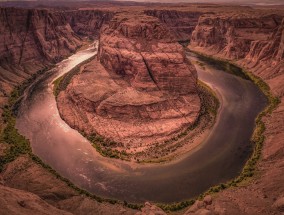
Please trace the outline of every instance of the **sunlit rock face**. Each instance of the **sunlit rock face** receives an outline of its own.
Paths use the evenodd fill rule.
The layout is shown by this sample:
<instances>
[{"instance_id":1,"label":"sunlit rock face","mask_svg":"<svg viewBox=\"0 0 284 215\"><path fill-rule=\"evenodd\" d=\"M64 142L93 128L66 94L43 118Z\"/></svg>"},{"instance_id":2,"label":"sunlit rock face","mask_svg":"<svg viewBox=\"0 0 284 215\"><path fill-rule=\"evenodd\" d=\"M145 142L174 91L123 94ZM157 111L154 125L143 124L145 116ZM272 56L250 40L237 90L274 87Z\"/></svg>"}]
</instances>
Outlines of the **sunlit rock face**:
<instances>
[{"instance_id":1,"label":"sunlit rock face","mask_svg":"<svg viewBox=\"0 0 284 215\"><path fill-rule=\"evenodd\" d=\"M193 32L190 47L205 52L208 54L214 54L221 57L236 61L242 66L264 79L270 85L273 90L282 95L284 94L282 83L284 71L283 67L284 65L283 57L284 49L284 21L283 16L273 14L271 15L262 15L261 13L241 14L228 13L226 14L204 15L200 17L198 24Z\"/></svg>"},{"instance_id":2,"label":"sunlit rock face","mask_svg":"<svg viewBox=\"0 0 284 215\"><path fill-rule=\"evenodd\" d=\"M196 120L200 107L200 102L197 92L197 77L196 70L186 58L182 46L174 41L175 37L171 33L169 29L156 18L141 14L135 14L122 13L115 16L110 23L101 29L99 50L97 59L87 65L82 73L73 79L66 91L59 95L59 107L63 117L72 126L90 133L95 132L101 135L125 144L139 145L148 144L166 139L186 128ZM74 116L73 112L84 112L84 118L78 115Z\"/></svg>"},{"instance_id":3,"label":"sunlit rock face","mask_svg":"<svg viewBox=\"0 0 284 215\"><path fill-rule=\"evenodd\" d=\"M186 59L182 46L177 43L173 42L175 38L171 33L166 26L162 24L155 18L143 15L127 17L117 15L110 23L110 25L102 29L100 39L99 60L106 69L120 75L126 79L134 88L146 90L158 90L165 91L170 94L187 94L196 92L196 72L192 65Z\"/></svg>"}]
</instances>

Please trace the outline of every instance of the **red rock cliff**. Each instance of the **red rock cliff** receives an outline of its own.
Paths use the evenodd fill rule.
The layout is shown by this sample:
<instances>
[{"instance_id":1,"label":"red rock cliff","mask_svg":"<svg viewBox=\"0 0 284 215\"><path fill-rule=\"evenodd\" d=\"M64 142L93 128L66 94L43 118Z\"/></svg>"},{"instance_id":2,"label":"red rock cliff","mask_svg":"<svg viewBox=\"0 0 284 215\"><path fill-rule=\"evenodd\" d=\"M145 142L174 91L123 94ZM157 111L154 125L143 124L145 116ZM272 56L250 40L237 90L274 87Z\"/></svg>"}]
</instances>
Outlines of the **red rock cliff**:
<instances>
[{"instance_id":1,"label":"red rock cliff","mask_svg":"<svg viewBox=\"0 0 284 215\"><path fill-rule=\"evenodd\" d=\"M123 13L115 16L108 25L101 29L98 58L86 66L83 72L74 78L66 91L61 93L58 98L58 105L62 116L71 126L89 133L95 132L118 142L129 144L133 147L164 140L181 131L194 122L199 113L200 103L197 93L197 77L195 68L187 61L182 46L174 41L174 37L166 26L159 22L157 18L147 16L143 14L136 15ZM85 113L83 118L80 114L73 113Z\"/></svg>"},{"instance_id":2,"label":"red rock cliff","mask_svg":"<svg viewBox=\"0 0 284 215\"><path fill-rule=\"evenodd\" d=\"M284 135L284 84L284 24L284 14L264 16L260 14L253 14L253 12L245 14L226 14L215 16L213 15L201 17L197 26L193 33L190 48L208 55L212 55L231 60L256 75L261 77L269 86L271 91L274 95L278 96L281 102L273 112L264 118L265 126L265 139L263 145L261 158L258 164L258 175L249 185L239 188L231 190L229 189L220 193L211 206L213 208L220 209L220 206L225 208L226 213L231 214L242 214L245 210L245 214L255 214L259 213L264 214L281 214L283 211L283 194L284 190L283 185L284 177L283 173L284 153L283 139ZM228 204L228 197L232 200ZM191 214L190 210L185 214Z\"/></svg>"},{"instance_id":3,"label":"red rock cliff","mask_svg":"<svg viewBox=\"0 0 284 215\"><path fill-rule=\"evenodd\" d=\"M165 25L160 23L157 19L149 16L141 15L141 17L132 16L127 18L117 16L110 22L109 26L102 29L100 39L100 45L98 57L100 61L105 68L123 76L130 82L133 87L149 90L153 89L157 89L171 93L183 94L196 93L196 88L197 74L194 68L185 56L182 46L175 42L175 37Z\"/></svg>"},{"instance_id":4,"label":"red rock cliff","mask_svg":"<svg viewBox=\"0 0 284 215\"><path fill-rule=\"evenodd\" d=\"M196 26L199 18L204 12L200 12L176 10L147 10L146 9L145 14L159 18L160 22L164 23L173 33L177 41L183 41L190 40L191 38L192 33Z\"/></svg>"},{"instance_id":5,"label":"red rock cliff","mask_svg":"<svg viewBox=\"0 0 284 215\"><path fill-rule=\"evenodd\" d=\"M0 100L4 99L11 92L12 88L28 78L37 71L47 66L55 63L61 60L76 51L83 43L82 37L88 36L94 39L98 34L99 30L104 23L110 20L112 13L107 11L91 10L78 10L64 11L40 9L27 9L5 8L0 8L0 73L1 77L0 82Z\"/></svg>"}]
</instances>

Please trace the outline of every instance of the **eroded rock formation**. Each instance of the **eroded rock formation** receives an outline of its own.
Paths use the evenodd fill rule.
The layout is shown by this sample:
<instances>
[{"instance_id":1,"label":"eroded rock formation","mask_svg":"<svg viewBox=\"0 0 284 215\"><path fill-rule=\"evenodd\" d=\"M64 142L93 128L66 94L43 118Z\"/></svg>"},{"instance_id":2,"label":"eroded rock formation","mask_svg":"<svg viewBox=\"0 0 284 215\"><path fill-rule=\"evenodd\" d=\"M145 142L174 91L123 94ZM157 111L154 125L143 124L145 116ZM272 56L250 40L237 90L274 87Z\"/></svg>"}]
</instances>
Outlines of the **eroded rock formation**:
<instances>
[{"instance_id":1,"label":"eroded rock formation","mask_svg":"<svg viewBox=\"0 0 284 215\"><path fill-rule=\"evenodd\" d=\"M0 57L1 89L3 93L8 93L14 85L21 82L37 71L49 64L57 62L75 51L82 43L72 30L70 26L66 21L63 15L59 13L51 13L45 10L26 10L11 8L2 8L0 11L0 27L1 31L0 40Z\"/></svg>"},{"instance_id":2,"label":"eroded rock formation","mask_svg":"<svg viewBox=\"0 0 284 215\"><path fill-rule=\"evenodd\" d=\"M155 9L157 10L147 10L144 12L148 15L156 17L162 22L169 28L170 28L175 37L177 41L186 41L191 39L191 37L192 33L196 26L198 22L199 18L205 12L199 11L186 11L163 9L165 10L161 10Z\"/></svg>"},{"instance_id":3,"label":"eroded rock formation","mask_svg":"<svg viewBox=\"0 0 284 215\"><path fill-rule=\"evenodd\" d=\"M282 95L283 93L282 85L280 81L284 72L283 67L284 38L283 27L283 16L277 15L271 15L261 16L253 14L238 15L234 14L227 14L225 15L205 15L200 18L197 26L192 35L190 47L197 50L206 51L207 54L214 54L221 57L233 60L237 60L239 64L255 72L255 74L266 80L274 88Z\"/></svg>"},{"instance_id":4,"label":"eroded rock formation","mask_svg":"<svg viewBox=\"0 0 284 215\"><path fill-rule=\"evenodd\" d=\"M192 47L199 51L234 60L251 71L265 79L273 93L281 97L281 104L266 120L266 138L263 149L263 158L259 165L261 177L248 185L238 188L225 190L215 196L211 204L204 204L204 200L195 204L201 214L283 214L283 151L283 130L284 126L283 87L283 25L282 16L275 15L267 16L251 16L254 10L241 7L224 8L235 12L235 17L233 14L224 16L218 15L202 16L192 36L189 34L192 30L188 21L179 22L186 19L179 10L177 14L158 9L154 13L151 6L151 12L147 12L148 15L156 16L173 30L177 30L178 40L182 38L193 38ZM12 88L30 76L33 72L44 67L49 60L53 62L71 53L81 44L80 36L94 36L102 25L99 13L88 10L74 11L78 16L74 17L70 11L68 15L61 15L67 13L59 10L55 12L38 10L29 12L18 9L1 9L0 26L1 32L0 39L0 84L1 106L7 101L2 99L7 97ZM91 213L119 214L132 213L116 205L101 204L77 193L45 169L31 160L24 159L20 157L7 165L1 175L4 179L0 181L1 186L0 209L1 213L17 214L26 211L30 214L39 212L54 213L59 213L56 207L74 214ZM83 75L90 79L89 86L94 83L100 85L90 73L101 68L103 79L106 75L107 83L114 84L116 90L121 90L121 82L128 88L136 89L130 79L121 81L121 76L105 70L101 65L96 63L87 66ZM209 11L213 11L217 8L221 8L221 5L198 5ZM78 85L69 98L73 98L73 94L79 98L81 92ZM88 88L76 77L73 82L82 84L86 93ZM250 16L242 19L238 13L244 13ZM2 149L5 144L0 143L1 155L5 152ZM6 186L28 191L24 192L12 189ZM268 12L275 14L280 7ZM46 51L41 48L41 41L44 47L49 47ZM182 11L193 10L183 6ZM31 194L31 192L41 197L41 199ZM105 15L105 20L112 15ZM27 21L29 16L34 21ZM81 117L80 112L74 117ZM90 106L93 111L96 107L92 108L93 101ZM86 98L81 102L89 102ZM55 207L47 205L47 201ZM155 86L148 81L149 86ZM143 91L148 87L142 86ZM187 211L191 213L192 208ZM108 88L108 84L103 87ZM145 212L149 212L146 207ZM41 38L37 38L39 34Z\"/></svg>"},{"instance_id":5,"label":"eroded rock formation","mask_svg":"<svg viewBox=\"0 0 284 215\"><path fill-rule=\"evenodd\" d=\"M91 39L94 39L98 37L100 29L103 25L104 24L109 22L113 16L114 14L112 11L95 9L96 10L76 10L68 11L63 13L66 18L72 29L77 35L82 36L87 36Z\"/></svg>"},{"instance_id":6,"label":"eroded rock formation","mask_svg":"<svg viewBox=\"0 0 284 215\"><path fill-rule=\"evenodd\" d=\"M84 37L89 37L94 38L97 36L102 24L110 20L112 13L104 10L99 11L93 10L65 11L67 12L41 9L27 9L5 8L0 8L0 29L1 33L0 38L0 100L4 100L11 91L13 87L19 84L30 77L34 73L63 59L73 53L84 44Z\"/></svg>"},{"instance_id":7,"label":"eroded rock formation","mask_svg":"<svg viewBox=\"0 0 284 215\"><path fill-rule=\"evenodd\" d=\"M90 133L94 132L106 137L125 144L131 143L131 147L144 145L166 139L184 129L195 121L199 111L200 103L196 87L197 77L195 69L186 58L182 46L175 42L175 38L164 24L160 23L157 18L147 16L141 13L137 15L125 13L115 16L108 25L101 29L98 62L94 61L85 67L84 71L72 81L66 92L60 94L58 105L63 118L72 126ZM74 112L85 113L83 117L74 118Z\"/></svg>"},{"instance_id":8,"label":"eroded rock formation","mask_svg":"<svg viewBox=\"0 0 284 215\"><path fill-rule=\"evenodd\" d=\"M213 202L211 208L211 212L218 210L220 214L238 214L242 213L247 214L282 214L282 208L281 203L283 197L284 189L283 185L284 177L283 173L284 153L283 143L284 115L284 107L283 103L284 87L283 83L284 79L284 19L283 21L284 14L264 16L257 14L248 13L242 16L238 14L229 14L205 16L201 17L197 26L193 33L190 48L208 55L212 55L233 61L254 74L261 77L269 86L273 94L279 97L281 102L273 112L265 118L266 136L263 146L262 158L258 165L261 177L256 178L250 185L232 190L228 190L221 192Z\"/></svg>"}]
</instances>

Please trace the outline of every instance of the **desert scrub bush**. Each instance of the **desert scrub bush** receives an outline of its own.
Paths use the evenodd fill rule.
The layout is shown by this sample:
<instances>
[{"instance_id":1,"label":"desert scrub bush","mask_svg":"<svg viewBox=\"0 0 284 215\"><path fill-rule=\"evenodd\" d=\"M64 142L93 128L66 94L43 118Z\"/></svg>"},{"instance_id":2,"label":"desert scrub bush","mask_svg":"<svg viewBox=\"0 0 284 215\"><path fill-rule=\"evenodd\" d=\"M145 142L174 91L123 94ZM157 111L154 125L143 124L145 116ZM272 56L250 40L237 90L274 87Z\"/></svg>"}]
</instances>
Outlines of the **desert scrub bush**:
<instances>
[{"instance_id":1,"label":"desert scrub bush","mask_svg":"<svg viewBox=\"0 0 284 215\"><path fill-rule=\"evenodd\" d=\"M165 211L169 212L170 211L177 211L185 208L194 204L195 200L194 199L190 199L190 200L183 201L175 203L169 204L158 204L156 205Z\"/></svg>"},{"instance_id":2,"label":"desert scrub bush","mask_svg":"<svg viewBox=\"0 0 284 215\"><path fill-rule=\"evenodd\" d=\"M1 132L1 142L7 144L7 148L6 148L4 156L0 157L0 171L3 169L4 165L15 160L19 156L24 154L28 154L32 151L28 140L22 135L18 131L15 127L16 121L15 114L17 107L17 103L22 94L29 84L33 82L37 77L45 72L52 67L47 67L38 71L20 85L14 88L10 95L8 99L8 103L4 106L2 114L2 118L4 123L4 128Z\"/></svg>"},{"instance_id":3,"label":"desert scrub bush","mask_svg":"<svg viewBox=\"0 0 284 215\"><path fill-rule=\"evenodd\" d=\"M35 163L41 166L57 178L62 181L68 186L74 190L79 194L84 195L99 202L106 202L112 204L122 204L121 202L115 199L102 198L85 190L80 188L75 185L68 179L63 177L58 173L50 166L42 161L39 157L33 154L32 151L29 140L19 133L15 127L16 121L15 110L15 106L19 100L24 91L29 84L36 79L36 75L34 75L26 81L21 85L15 88L11 93L7 103L3 109L2 117L5 124L0 136L2 142L8 146L5 152L4 156L0 156L0 172L2 171L5 165L11 162L17 158L21 155L26 155L30 157L33 161ZM143 206L138 204L133 204L127 203L127 207L134 209L139 209ZM37 76L48 70L46 69L38 71ZM123 155L126 152L122 152Z\"/></svg>"},{"instance_id":4,"label":"desert scrub bush","mask_svg":"<svg viewBox=\"0 0 284 215\"><path fill-rule=\"evenodd\" d=\"M257 170L257 164L261 156L262 150L262 146L265 139L264 133L265 129L265 124L262 120L263 117L271 113L277 107L280 102L280 99L272 94L268 85L260 78L256 76L250 72L240 67L235 63L230 61L217 58L210 56L195 51L191 51L194 53L202 60L208 62L217 69L221 69L245 79L253 82L262 92L266 96L267 100L267 105L265 109L259 114L255 120L255 128L253 134L251 138L251 142L253 145L253 151L251 155L245 164L239 176L232 180L226 183L221 184L210 188L205 192L197 198L202 198L206 195L216 193L220 191L229 187L234 187L247 180L255 174Z\"/></svg>"},{"instance_id":5,"label":"desert scrub bush","mask_svg":"<svg viewBox=\"0 0 284 215\"><path fill-rule=\"evenodd\" d=\"M86 64L90 62L96 58L96 55L93 56L77 65L69 71L55 80L53 83L54 84L53 89L53 94L57 97L61 91L65 90L70 83L72 79L75 75L79 74L80 70L81 67Z\"/></svg>"}]
</instances>

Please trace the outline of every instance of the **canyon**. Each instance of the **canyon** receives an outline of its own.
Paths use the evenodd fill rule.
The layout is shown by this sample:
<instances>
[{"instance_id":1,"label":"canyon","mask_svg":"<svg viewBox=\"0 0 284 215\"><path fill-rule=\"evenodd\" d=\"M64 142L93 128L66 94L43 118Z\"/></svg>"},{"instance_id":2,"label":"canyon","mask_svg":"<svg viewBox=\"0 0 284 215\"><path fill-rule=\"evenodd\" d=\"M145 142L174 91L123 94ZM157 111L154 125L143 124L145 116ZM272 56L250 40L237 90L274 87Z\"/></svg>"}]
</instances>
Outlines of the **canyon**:
<instances>
[{"instance_id":1,"label":"canyon","mask_svg":"<svg viewBox=\"0 0 284 215\"><path fill-rule=\"evenodd\" d=\"M1 101L5 100L8 94L11 93L12 89L37 72L45 69L62 60L73 53L86 43L82 38L89 37L92 39L98 36L98 31L104 22L110 20L112 13L108 11L99 11L95 10L81 11L70 11L65 13L56 11L51 11L44 9L27 9L27 10L11 8L1 8L0 12L1 22L0 20L1 28L1 52L0 56L1 62Z\"/></svg>"},{"instance_id":2,"label":"canyon","mask_svg":"<svg viewBox=\"0 0 284 215\"><path fill-rule=\"evenodd\" d=\"M108 26L101 29L99 43L99 47L97 59L86 65L81 74L75 77L65 91L60 93L57 100L60 113L63 118L70 126L89 134L98 134L130 148L141 147L169 139L178 131L183 131L196 121L200 108L200 101L197 92L197 75L194 66L187 60L182 46L174 41L174 37L165 25L159 23L157 18L140 14L118 14L109 22Z\"/></svg>"},{"instance_id":3,"label":"canyon","mask_svg":"<svg viewBox=\"0 0 284 215\"><path fill-rule=\"evenodd\" d=\"M227 189L213 196L213 201L210 196L179 213L194 214L281 214L283 210L284 178L283 174L284 150L282 142L283 138L283 98L284 12L283 8L276 8L272 11L264 7L256 8L236 6L208 5L197 5L173 6L155 5L150 10L148 6L126 5L96 6L92 5L82 9L76 7L63 10L54 8L33 9L1 8L0 13L1 40L0 45L0 85L1 95L0 104L3 109L13 88L31 77L39 71L50 67L88 44L88 40L99 39L100 44L97 58L81 68L80 74L73 78L65 91L61 92L58 97L58 107L63 118L73 127L91 134L94 128L101 135L119 142L140 146L142 139L148 143L153 143L153 132L158 142L170 138L172 134L181 131L194 122L200 109L200 102L197 89L197 80L195 68L186 58L185 52L179 42L189 42L187 48L193 51L231 61L260 77L268 84L272 93L280 99L280 103L274 111L265 117L265 139L262 151L262 157L258 164L258 174L245 185ZM1 205L0 212L4 214L16 214L25 209L27 215L31 212L38 214L84 214L88 213L111 214L133 214L138 212L118 204L100 203L78 193L34 161L27 155L22 155L5 165L0 175ZM147 203L142 210L141 214L164 213L160 209ZM0 147L0 156L4 155L9 146L1 140ZM146 124L150 126L138 126L134 129L133 125L140 123ZM1 120L1 131L6 124ZM119 129L119 136L114 132L114 128ZM171 104L178 106L179 110L175 110ZM132 7L133 11L129 12L127 7ZM87 115L82 118L80 111ZM161 111L166 118L161 119ZM164 128L158 131L156 127Z\"/></svg>"}]
</instances>

